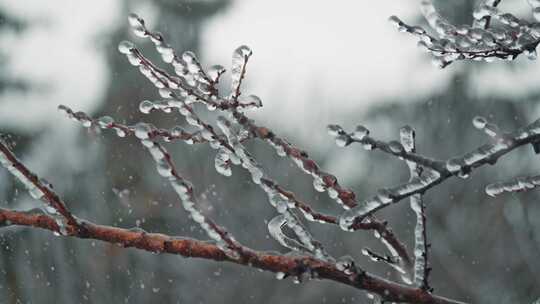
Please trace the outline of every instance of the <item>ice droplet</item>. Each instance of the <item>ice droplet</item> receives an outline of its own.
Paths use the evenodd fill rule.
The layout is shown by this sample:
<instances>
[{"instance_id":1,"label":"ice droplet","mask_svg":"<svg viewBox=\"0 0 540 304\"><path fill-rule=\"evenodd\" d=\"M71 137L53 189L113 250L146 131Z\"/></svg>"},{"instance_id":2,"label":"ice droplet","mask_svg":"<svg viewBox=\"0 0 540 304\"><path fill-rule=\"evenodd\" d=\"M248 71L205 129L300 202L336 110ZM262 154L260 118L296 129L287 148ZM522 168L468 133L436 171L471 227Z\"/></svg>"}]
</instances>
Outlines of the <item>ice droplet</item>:
<instances>
[{"instance_id":1,"label":"ice droplet","mask_svg":"<svg viewBox=\"0 0 540 304\"><path fill-rule=\"evenodd\" d=\"M341 135L340 135L335 138L336 145L340 147L344 147L348 146L351 142L349 136L345 134Z\"/></svg>"},{"instance_id":2,"label":"ice droplet","mask_svg":"<svg viewBox=\"0 0 540 304\"><path fill-rule=\"evenodd\" d=\"M118 128L114 129L116 130L116 133L118 137L124 137L126 136L126 132L122 129Z\"/></svg>"},{"instance_id":3,"label":"ice droplet","mask_svg":"<svg viewBox=\"0 0 540 304\"><path fill-rule=\"evenodd\" d=\"M460 171L462 169L461 160L456 158L452 158L447 161L446 166L447 170L453 173Z\"/></svg>"},{"instance_id":4,"label":"ice droplet","mask_svg":"<svg viewBox=\"0 0 540 304\"><path fill-rule=\"evenodd\" d=\"M389 142L389 147L392 152L397 154L403 152L404 150L404 148L402 144L396 141L393 141Z\"/></svg>"},{"instance_id":5,"label":"ice droplet","mask_svg":"<svg viewBox=\"0 0 540 304\"><path fill-rule=\"evenodd\" d=\"M225 150L221 149L220 149L217 154L215 158L215 168L217 172L223 175L228 177L232 175L231 165L230 162L229 155Z\"/></svg>"},{"instance_id":6,"label":"ice droplet","mask_svg":"<svg viewBox=\"0 0 540 304\"><path fill-rule=\"evenodd\" d=\"M397 16L393 15L389 17L388 20L391 24L397 27L400 27L403 22L397 17Z\"/></svg>"},{"instance_id":7,"label":"ice droplet","mask_svg":"<svg viewBox=\"0 0 540 304\"><path fill-rule=\"evenodd\" d=\"M319 177L315 177L313 181L313 185L316 191L320 192L324 192L326 189L326 184L325 184L323 179Z\"/></svg>"},{"instance_id":8,"label":"ice droplet","mask_svg":"<svg viewBox=\"0 0 540 304\"><path fill-rule=\"evenodd\" d=\"M161 88L160 90L159 88L159 93L161 97L166 98L170 98L172 93L172 91L170 89L166 88Z\"/></svg>"},{"instance_id":9,"label":"ice droplet","mask_svg":"<svg viewBox=\"0 0 540 304\"><path fill-rule=\"evenodd\" d=\"M163 162L159 162L157 165L157 170L160 175L161 176L166 178L172 176L173 174L172 169L168 163L164 161Z\"/></svg>"},{"instance_id":10,"label":"ice droplet","mask_svg":"<svg viewBox=\"0 0 540 304\"><path fill-rule=\"evenodd\" d=\"M538 21L540 21L540 3L539 3L535 5L533 11L533 17ZM534 0L529 0L529 4L530 3L534 2Z\"/></svg>"},{"instance_id":11,"label":"ice droplet","mask_svg":"<svg viewBox=\"0 0 540 304\"><path fill-rule=\"evenodd\" d=\"M494 197L503 192L500 186L496 184L491 184L487 186L486 186L485 190L486 194L492 197Z\"/></svg>"},{"instance_id":12,"label":"ice droplet","mask_svg":"<svg viewBox=\"0 0 540 304\"><path fill-rule=\"evenodd\" d=\"M134 13L130 13L128 16L128 22L132 27L139 26L144 26L144 20L138 16L138 15Z\"/></svg>"},{"instance_id":13,"label":"ice droplet","mask_svg":"<svg viewBox=\"0 0 540 304\"><path fill-rule=\"evenodd\" d=\"M145 139L149 138L149 134L152 129L148 124L144 123L138 123L135 127L135 136L140 139Z\"/></svg>"},{"instance_id":14,"label":"ice droplet","mask_svg":"<svg viewBox=\"0 0 540 304\"><path fill-rule=\"evenodd\" d=\"M127 55L128 60L133 66L137 66L141 65L141 59L137 56L130 52Z\"/></svg>"},{"instance_id":15,"label":"ice droplet","mask_svg":"<svg viewBox=\"0 0 540 304\"><path fill-rule=\"evenodd\" d=\"M354 273L355 264L355 260L350 256L348 255L340 258L336 264L336 268L341 271L348 275L350 275Z\"/></svg>"},{"instance_id":16,"label":"ice droplet","mask_svg":"<svg viewBox=\"0 0 540 304\"><path fill-rule=\"evenodd\" d=\"M225 72L225 68L223 66L219 65L213 65L215 66L211 66L208 70L208 75L213 82L217 81L217 80L221 74Z\"/></svg>"},{"instance_id":17,"label":"ice droplet","mask_svg":"<svg viewBox=\"0 0 540 304\"><path fill-rule=\"evenodd\" d=\"M154 108L154 103L148 100L144 100L140 103L139 108L140 112L144 114L149 114Z\"/></svg>"},{"instance_id":18,"label":"ice droplet","mask_svg":"<svg viewBox=\"0 0 540 304\"><path fill-rule=\"evenodd\" d=\"M355 130L351 136L354 139L360 141L364 139L365 137L369 135L370 131L365 127L361 125L358 125Z\"/></svg>"},{"instance_id":19,"label":"ice droplet","mask_svg":"<svg viewBox=\"0 0 540 304\"><path fill-rule=\"evenodd\" d=\"M132 50L134 48L134 44L132 42L128 41L123 41L119 43L118 48L119 52L123 54L129 54Z\"/></svg>"},{"instance_id":20,"label":"ice droplet","mask_svg":"<svg viewBox=\"0 0 540 304\"><path fill-rule=\"evenodd\" d=\"M340 135L345 133L341 126L337 125L328 125L327 127L327 131L329 135L336 137Z\"/></svg>"},{"instance_id":21,"label":"ice droplet","mask_svg":"<svg viewBox=\"0 0 540 304\"><path fill-rule=\"evenodd\" d=\"M246 98L245 102L249 104L251 104L256 107L262 107L262 101L258 96L254 95L248 95Z\"/></svg>"},{"instance_id":22,"label":"ice droplet","mask_svg":"<svg viewBox=\"0 0 540 304\"><path fill-rule=\"evenodd\" d=\"M114 122L115 122L113 118L109 116L101 116L97 121L98 125L102 128L110 127Z\"/></svg>"},{"instance_id":23,"label":"ice droplet","mask_svg":"<svg viewBox=\"0 0 540 304\"><path fill-rule=\"evenodd\" d=\"M241 64L243 64L243 62L245 59L245 57L248 57L252 55L252 51L248 46L244 45L240 46L234 51L233 56L233 60L241 60Z\"/></svg>"},{"instance_id":24,"label":"ice droplet","mask_svg":"<svg viewBox=\"0 0 540 304\"><path fill-rule=\"evenodd\" d=\"M524 54L526 55L529 60L536 60L537 58L537 51L534 49L526 49L525 51L524 49Z\"/></svg>"},{"instance_id":25,"label":"ice droplet","mask_svg":"<svg viewBox=\"0 0 540 304\"><path fill-rule=\"evenodd\" d=\"M475 116L473 120L473 124L475 128L480 129L480 130L485 128L487 124L487 120L483 117L479 116Z\"/></svg>"},{"instance_id":26,"label":"ice droplet","mask_svg":"<svg viewBox=\"0 0 540 304\"><path fill-rule=\"evenodd\" d=\"M40 189L39 188L32 185L28 190L32 198L36 199L40 199L44 196L44 192Z\"/></svg>"},{"instance_id":27,"label":"ice droplet","mask_svg":"<svg viewBox=\"0 0 540 304\"><path fill-rule=\"evenodd\" d=\"M133 13L130 13L128 17L128 21L135 35L139 37L146 37L148 34L145 27L144 20L137 15Z\"/></svg>"},{"instance_id":28,"label":"ice droplet","mask_svg":"<svg viewBox=\"0 0 540 304\"><path fill-rule=\"evenodd\" d=\"M182 58L188 65L193 62L197 61L197 58L195 54L194 53L190 51L187 51L182 54Z\"/></svg>"}]
</instances>

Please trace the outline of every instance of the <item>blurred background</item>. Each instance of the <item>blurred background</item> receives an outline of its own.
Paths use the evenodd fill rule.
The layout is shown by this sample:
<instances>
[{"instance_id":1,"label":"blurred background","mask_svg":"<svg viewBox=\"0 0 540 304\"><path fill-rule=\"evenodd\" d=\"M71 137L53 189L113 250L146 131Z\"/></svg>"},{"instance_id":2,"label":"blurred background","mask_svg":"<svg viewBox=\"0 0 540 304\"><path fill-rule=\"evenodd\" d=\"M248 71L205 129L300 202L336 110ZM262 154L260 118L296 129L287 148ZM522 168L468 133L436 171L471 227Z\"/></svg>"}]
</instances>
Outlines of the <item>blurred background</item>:
<instances>
[{"instance_id":1,"label":"blurred background","mask_svg":"<svg viewBox=\"0 0 540 304\"><path fill-rule=\"evenodd\" d=\"M177 51L194 50L204 65L230 65L232 50L245 43L253 50L243 93L260 95L265 107L247 115L308 151L324 170L337 174L342 184L355 190L361 199L409 177L404 163L376 152L366 152L359 146L338 149L326 132L325 125L336 122L350 129L360 123L370 128L375 137L387 140L397 139L399 127L408 124L417 129L418 151L440 159L465 152L488 140L470 124L475 115L484 115L509 131L540 117L540 63L523 59L511 62L453 64L443 71L431 66L429 57L418 50L414 39L398 32L386 21L394 13L410 23L424 24L415 1L400 1L218 0L109 0L81 1L0 0L0 131L11 135L18 155L34 172L51 182L77 216L98 223L205 239L199 228L190 222L167 183L158 176L150 156L135 140L117 138L112 132L90 133L55 110L62 103L95 116L108 115L127 123L147 121L162 127L187 124L181 117L159 113L144 115L137 111L140 100L159 98L155 89L117 51L118 41L132 39L150 58L158 58L150 44L133 36L127 29L127 14L134 11L144 18L150 28L161 31ZM157 255L91 240L60 238L44 230L11 227L0 229L0 303L368 303L365 293L327 281L313 281L296 285L289 279L278 281L273 274L238 266L168 255ZM530 303L540 296L540 206L537 192L488 198L483 189L488 183L540 172L536 154L527 146L502 159L495 167L483 167L466 180L451 180L426 194L429 236L431 241L432 284L436 293L472 303ZM204 212L229 229L242 242L257 249L287 251L268 236L266 224L275 214L261 189L252 184L243 169L235 168L230 179L219 175L214 171L213 152L208 146L169 145L181 173L193 182ZM258 141L248 146L275 179L320 210L338 215L342 210L323 193L314 192L311 178L303 174L290 160L277 158L272 148ZM346 233L335 227L307 224L334 256L352 255L361 267L393 280L397 278L386 266L373 263L359 252L365 246L383 252L381 245L368 232ZM41 206L6 171L0 169L0 207L20 210ZM411 248L415 218L405 201L379 213ZM455 24L470 23L475 0L436 1L437 8ZM501 7L523 18L532 18L526 1L506 0Z\"/></svg>"}]
</instances>

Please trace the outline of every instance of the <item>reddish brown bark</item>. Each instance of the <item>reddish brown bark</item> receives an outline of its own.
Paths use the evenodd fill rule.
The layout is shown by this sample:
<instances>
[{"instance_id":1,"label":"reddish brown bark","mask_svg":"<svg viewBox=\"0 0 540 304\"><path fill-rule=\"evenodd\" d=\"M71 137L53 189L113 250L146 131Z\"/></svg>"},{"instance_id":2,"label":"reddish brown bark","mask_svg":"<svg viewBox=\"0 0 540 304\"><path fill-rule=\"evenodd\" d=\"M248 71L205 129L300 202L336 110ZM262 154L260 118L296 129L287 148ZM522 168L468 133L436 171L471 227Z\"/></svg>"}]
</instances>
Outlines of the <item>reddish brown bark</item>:
<instances>
[{"instance_id":1,"label":"reddish brown bark","mask_svg":"<svg viewBox=\"0 0 540 304\"><path fill-rule=\"evenodd\" d=\"M306 256L299 256L295 257L261 252L245 248L243 256L237 259L230 257L221 249L217 246L209 243L193 239L176 237L157 233L148 233L138 230L132 230L114 227L99 225L85 221L79 221L83 229L79 229L69 226L68 231L70 237L95 239L125 247L132 247L151 252L176 254L186 257L194 257L223 262L231 262L273 272L282 272L292 276L299 275L307 271L317 274L317 278L330 280L381 295L388 301L414 303L457 304L463 303L430 294L420 289L409 287L388 281L365 272L354 273L349 275L338 269L334 263L327 262ZM9 225L18 225L46 229L54 232L59 230L55 220L47 215L33 214L3 209L0 208L0 226Z\"/></svg>"}]
</instances>

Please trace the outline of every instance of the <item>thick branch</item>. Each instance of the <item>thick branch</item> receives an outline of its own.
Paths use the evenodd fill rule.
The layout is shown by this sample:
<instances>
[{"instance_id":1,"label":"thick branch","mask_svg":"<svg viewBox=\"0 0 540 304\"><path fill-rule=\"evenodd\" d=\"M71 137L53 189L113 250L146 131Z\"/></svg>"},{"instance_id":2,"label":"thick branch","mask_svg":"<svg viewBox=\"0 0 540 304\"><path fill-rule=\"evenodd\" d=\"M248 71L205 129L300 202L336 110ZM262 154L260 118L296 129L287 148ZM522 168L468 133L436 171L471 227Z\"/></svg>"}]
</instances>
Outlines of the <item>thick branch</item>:
<instances>
[{"instance_id":1,"label":"thick branch","mask_svg":"<svg viewBox=\"0 0 540 304\"><path fill-rule=\"evenodd\" d=\"M94 239L127 247L131 247L155 253L167 253L180 255L186 257L193 257L219 261L231 262L273 272L280 272L291 275L300 275L304 272L309 271L316 272L320 278L346 284L355 288L365 290L382 296L386 301L412 303L457 304L464 303L442 297L432 295L420 289L413 288L391 282L365 272L356 273L348 275L338 269L334 263L325 262L311 257L296 256L285 256L267 253L246 249L242 259L237 260L230 257L221 249L217 246L206 242L192 239L175 237L166 235L99 225L84 221L80 221L85 231L69 228L71 237ZM56 222L53 218L46 215L32 215L0 208L0 226L9 224L35 227L53 231L58 229Z\"/></svg>"}]
</instances>

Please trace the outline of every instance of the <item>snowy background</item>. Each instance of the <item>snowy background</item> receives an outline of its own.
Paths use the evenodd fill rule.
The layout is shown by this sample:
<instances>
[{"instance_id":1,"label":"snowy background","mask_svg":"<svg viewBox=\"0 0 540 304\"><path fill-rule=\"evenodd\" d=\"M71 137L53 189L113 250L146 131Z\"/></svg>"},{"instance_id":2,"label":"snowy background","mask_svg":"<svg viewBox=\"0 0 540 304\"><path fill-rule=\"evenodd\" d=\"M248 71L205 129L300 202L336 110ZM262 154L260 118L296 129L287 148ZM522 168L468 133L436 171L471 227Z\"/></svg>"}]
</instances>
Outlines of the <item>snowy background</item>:
<instances>
[{"instance_id":1,"label":"snowy background","mask_svg":"<svg viewBox=\"0 0 540 304\"><path fill-rule=\"evenodd\" d=\"M510 63L478 64L454 64L442 71L431 65L429 57L418 50L414 39L396 31L386 20L395 14L412 23L421 22L416 1L374 1L245 0L75 1L4 0L0 2L0 130L13 135L19 156L36 172L53 183L77 215L99 223L127 227L142 225L145 230L190 236L202 236L177 206L171 207L174 195L155 173L150 157L131 141L117 139L111 134L93 136L55 110L60 103L96 116L106 114L128 122L144 120L163 126L184 122L175 117L137 114L139 101L157 97L157 93L116 50L119 41L129 39L141 45L145 54L154 54L150 46L127 32L127 14L136 11L151 28L161 31L179 51L195 50L204 64L230 65L232 50L245 43L253 49L244 92L257 94L263 100L264 108L249 115L310 152L325 170L335 173L344 184L355 189L362 199L380 188L408 178L403 163L353 147L344 150L335 147L324 126L333 122L349 127L364 123L381 139L394 139L401 125L409 124L417 129L419 149L429 155L444 158L470 150L486 139L469 123L474 115L486 115L510 131L540 116L538 104L540 69L539 62L522 59ZM9 228L0 231L0 303L189 303L269 303L277 301L284 303L363 303L367 300L362 292L325 282L310 282L299 286L273 279L273 275L233 266L169 256L157 256L91 241L59 239L45 232ZM450 182L429 194L428 224L433 245L433 284L437 293L476 303L527 303L540 296L540 261L536 258L540 245L540 207L535 192L488 199L482 190L485 184L505 178L540 171L531 149L523 149L494 167L480 170L470 180ZM174 147L181 171L193 181L213 217L234 232L239 239L261 250L284 250L267 236L265 220L271 219L273 212L258 189L244 182L248 179L240 170L229 180L214 173L211 150L204 147L184 147ZM286 161L275 158L260 142L251 147L270 169L274 177L319 208L339 212L327 197L313 192L309 179ZM373 264L359 254L363 245L378 246L369 233L345 234L331 227L312 227L336 255L352 254L365 268L393 278L388 269ZM4 171L0 169L0 206L21 209L38 205ZM382 213L410 245L413 216L404 203ZM437 1L439 9L455 23L470 22L471 1ZM506 1L502 7L521 17L530 15L526 1Z\"/></svg>"}]
</instances>

